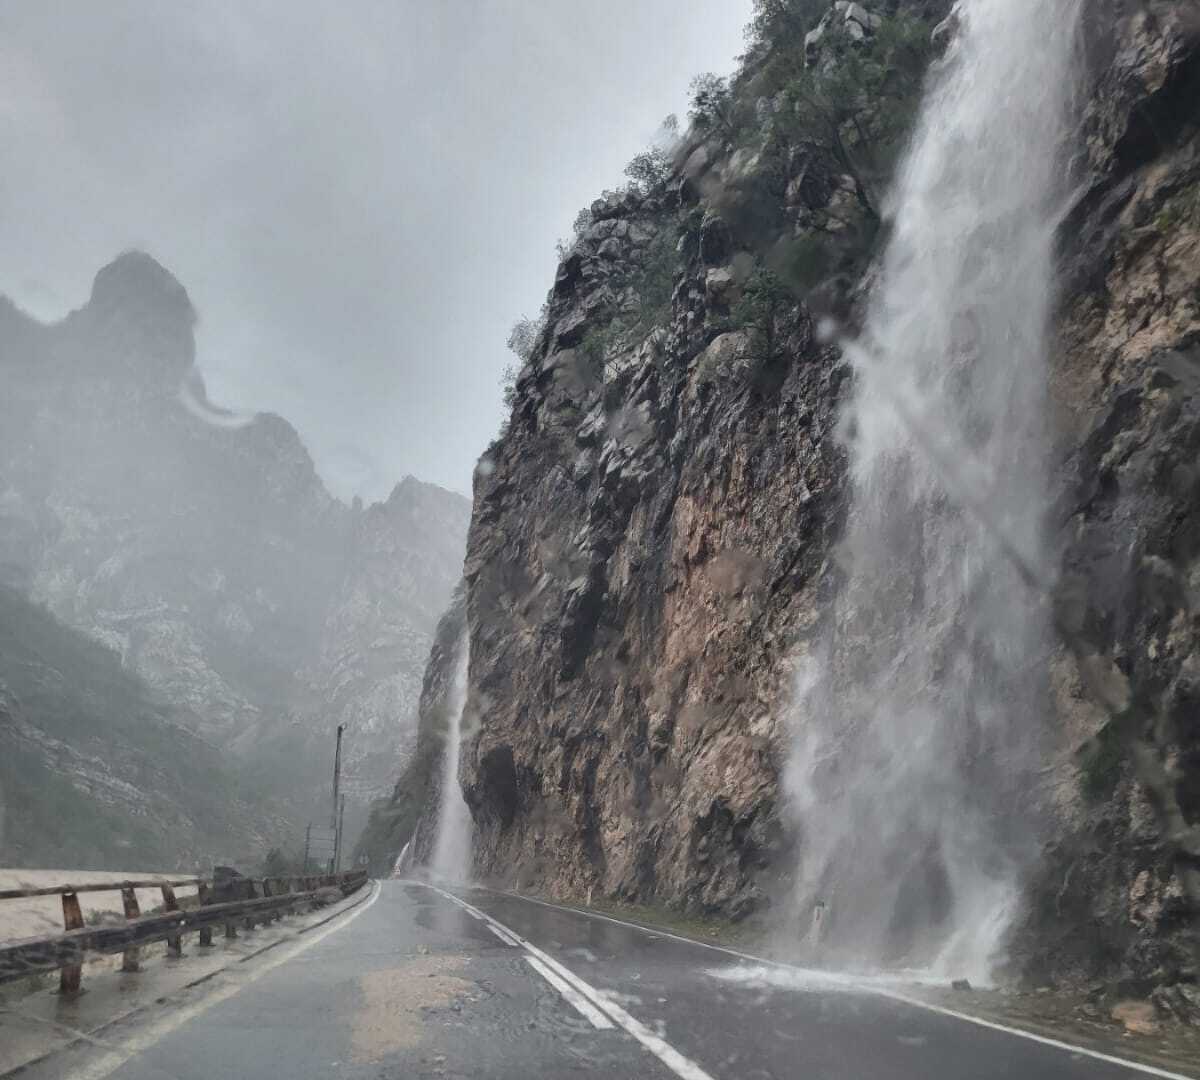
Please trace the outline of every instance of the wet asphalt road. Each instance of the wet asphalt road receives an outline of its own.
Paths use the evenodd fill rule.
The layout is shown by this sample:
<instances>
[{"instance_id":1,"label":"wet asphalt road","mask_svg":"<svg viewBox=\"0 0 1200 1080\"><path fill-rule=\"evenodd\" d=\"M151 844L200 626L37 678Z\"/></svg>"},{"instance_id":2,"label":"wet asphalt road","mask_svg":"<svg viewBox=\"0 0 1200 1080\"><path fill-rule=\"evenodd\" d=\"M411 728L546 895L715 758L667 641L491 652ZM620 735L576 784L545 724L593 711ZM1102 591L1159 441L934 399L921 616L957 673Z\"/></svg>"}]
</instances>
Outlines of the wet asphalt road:
<instances>
[{"instance_id":1,"label":"wet asphalt road","mask_svg":"<svg viewBox=\"0 0 1200 1080\"><path fill-rule=\"evenodd\" d=\"M104 1033L102 1044L69 1051L23 1074L31 1080L70 1076L85 1080L158 1080L383 1078L514 1078L583 1076L687 1080L860 1080L1133 1078L1145 1072L995 1030L869 992L815 984L790 974L784 987L744 976L748 963L730 954L641 929L484 890L456 890L458 898L420 884L391 881L376 885L361 904L298 943L265 954L233 976L197 986L179 999Z\"/></svg>"}]
</instances>

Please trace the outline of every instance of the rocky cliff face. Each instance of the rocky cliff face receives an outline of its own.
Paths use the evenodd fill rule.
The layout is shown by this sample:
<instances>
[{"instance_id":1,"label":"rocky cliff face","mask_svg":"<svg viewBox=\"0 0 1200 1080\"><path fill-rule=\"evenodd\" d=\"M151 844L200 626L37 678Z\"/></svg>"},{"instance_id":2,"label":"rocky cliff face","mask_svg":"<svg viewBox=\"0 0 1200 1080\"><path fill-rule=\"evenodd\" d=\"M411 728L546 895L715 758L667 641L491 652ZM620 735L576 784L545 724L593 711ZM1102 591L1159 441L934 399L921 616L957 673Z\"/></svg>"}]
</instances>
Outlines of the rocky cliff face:
<instances>
[{"instance_id":1,"label":"rocky cliff face","mask_svg":"<svg viewBox=\"0 0 1200 1080\"><path fill-rule=\"evenodd\" d=\"M364 803L388 791L400 763L412 756L417 738L417 717L425 668L440 618L460 577L469 507L462 497L407 476L385 501L368 507L354 520L346 569L323 625L317 662L302 675L314 697L321 701L320 714L329 723L344 723L351 736L345 759L347 793Z\"/></svg>"},{"instance_id":2,"label":"rocky cliff face","mask_svg":"<svg viewBox=\"0 0 1200 1080\"><path fill-rule=\"evenodd\" d=\"M275 415L235 418L209 405L194 365L193 308L183 287L149 256L130 252L98 273L89 303L56 325L41 326L5 303L0 309L0 373L6 390L0 409L0 568L4 581L109 648L167 702L185 710L198 732L266 787L289 797L298 836L309 813L327 813L314 798L326 781L335 725L347 723L348 795L362 804L385 791L413 737L420 675L439 613L457 580L468 511L466 499L408 478L381 505L348 507L329 496L294 428Z\"/></svg>"},{"instance_id":3,"label":"rocky cliff face","mask_svg":"<svg viewBox=\"0 0 1200 1080\"><path fill-rule=\"evenodd\" d=\"M1113 4L1098 10L1089 47L1093 83L1085 114L1084 194L1064 229L1064 293L1052 384L1062 456L1063 601L1080 633L1126 677L1135 706L1125 717L1106 714L1085 691L1076 664L1063 652L1053 669L1060 749L1049 796L1057 831L1031 892L1030 914L1017 943L1035 970L1090 978L1118 972L1133 991L1159 988L1157 1000L1168 1011L1187 1012L1187 996L1176 988L1195 979L1200 951L1200 747L1195 680L1198 647L1193 596L1198 553L1194 451L1200 417L1200 21L1188 4Z\"/></svg>"},{"instance_id":4,"label":"rocky cliff face","mask_svg":"<svg viewBox=\"0 0 1200 1080\"><path fill-rule=\"evenodd\" d=\"M477 871L562 896L607 895L743 916L786 896L793 857L779 799L792 660L838 586L837 546L846 502L837 408L850 368L817 331L828 315L854 326L870 286L879 177L807 142L791 140L782 119L792 98L761 93L773 46L766 40L658 185L601 200L557 273L538 347L518 379L511 421L478 470L466 568L472 694L483 724L465 748L462 781L475 819ZM1079 200L1063 232L1064 293L1053 365L1064 597L1079 634L1118 668L1150 706L1132 734L1091 700L1065 648L1053 662L1057 711L1039 719L1058 748L1034 797L1046 805L1052 833L1013 951L1026 973L1088 977L1122 973L1150 985L1174 986L1196 976L1189 880L1200 859L1200 737L1196 726L1195 623L1187 603L1196 571L1195 456L1200 359L1200 30L1189 2L1091 4ZM880 5L877 13L841 3L825 21L860 46L899 40L891 19L908 14L943 41L955 30L943 4ZM837 66L823 42L802 29L796 70ZM877 85L886 95L899 52ZM1149 754L1158 773L1133 768Z\"/></svg>"}]
</instances>

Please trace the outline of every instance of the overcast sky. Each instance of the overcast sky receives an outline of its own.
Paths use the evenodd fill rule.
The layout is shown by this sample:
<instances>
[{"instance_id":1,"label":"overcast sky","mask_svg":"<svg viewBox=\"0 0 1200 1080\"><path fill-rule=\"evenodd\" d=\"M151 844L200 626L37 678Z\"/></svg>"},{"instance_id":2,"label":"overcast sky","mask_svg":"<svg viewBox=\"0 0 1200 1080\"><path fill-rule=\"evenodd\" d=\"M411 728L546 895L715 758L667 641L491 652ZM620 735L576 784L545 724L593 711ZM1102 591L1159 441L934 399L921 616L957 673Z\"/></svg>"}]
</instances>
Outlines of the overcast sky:
<instances>
[{"instance_id":1,"label":"overcast sky","mask_svg":"<svg viewBox=\"0 0 1200 1080\"><path fill-rule=\"evenodd\" d=\"M568 234L577 209L622 180L623 165L649 142L666 113L685 111L688 81L699 71L732 69L751 0L359 0L258 3L247 0L5 0L0 5L0 290L44 320L85 303L95 271L127 247L145 248L181 278L199 311L198 358L214 401L229 408L277 411L296 425L336 494L382 497L405 472L469 493L472 465L502 420L499 386L508 329L521 314L535 315L553 279L555 239Z\"/></svg>"}]
</instances>

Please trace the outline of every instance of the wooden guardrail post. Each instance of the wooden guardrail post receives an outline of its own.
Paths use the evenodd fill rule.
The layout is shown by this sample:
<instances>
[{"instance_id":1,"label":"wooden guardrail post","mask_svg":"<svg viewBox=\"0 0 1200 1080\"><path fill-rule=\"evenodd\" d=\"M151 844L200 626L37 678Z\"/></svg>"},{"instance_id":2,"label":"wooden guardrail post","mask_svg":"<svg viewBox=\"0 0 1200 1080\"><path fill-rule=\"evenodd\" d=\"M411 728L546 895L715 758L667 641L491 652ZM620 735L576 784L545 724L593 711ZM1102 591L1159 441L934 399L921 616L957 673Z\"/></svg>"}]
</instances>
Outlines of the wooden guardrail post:
<instances>
[{"instance_id":1,"label":"wooden guardrail post","mask_svg":"<svg viewBox=\"0 0 1200 1080\"><path fill-rule=\"evenodd\" d=\"M224 937L228 940L236 939L238 935L237 925L235 920L231 918L225 922ZM218 892L218 898L227 900L231 898L229 895L230 891L230 887L227 883L224 888L225 896L222 898ZM217 884L214 878L214 886Z\"/></svg>"},{"instance_id":2,"label":"wooden guardrail post","mask_svg":"<svg viewBox=\"0 0 1200 1080\"><path fill-rule=\"evenodd\" d=\"M253 880L248 880L246 887L246 899L254 899L258 898L259 892ZM248 931L254 931L256 927L255 919L253 915L247 915L244 920L244 928Z\"/></svg>"},{"instance_id":3,"label":"wooden guardrail post","mask_svg":"<svg viewBox=\"0 0 1200 1080\"><path fill-rule=\"evenodd\" d=\"M136 919L141 915L135 889L130 884L121 888L121 893L125 918L128 921ZM121 971L126 972L136 972L140 970L140 947L135 945L124 949Z\"/></svg>"},{"instance_id":4,"label":"wooden guardrail post","mask_svg":"<svg viewBox=\"0 0 1200 1080\"><path fill-rule=\"evenodd\" d=\"M198 903L200 907L208 906L212 902L211 889L207 883L201 882L198 886ZM200 928L199 932L198 947L213 947L212 926L207 925Z\"/></svg>"},{"instance_id":5,"label":"wooden guardrail post","mask_svg":"<svg viewBox=\"0 0 1200 1080\"><path fill-rule=\"evenodd\" d=\"M179 911L179 906L173 889L170 884L164 883L161 887L164 911L170 912ZM176 934L167 937L166 942L167 947L166 953L169 958L182 958L182 934Z\"/></svg>"},{"instance_id":6,"label":"wooden guardrail post","mask_svg":"<svg viewBox=\"0 0 1200 1080\"><path fill-rule=\"evenodd\" d=\"M0 889L0 901L39 896L58 896L62 905L64 930L61 935L0 943L0 985L34 972L59 970L61 992L68 995L79 992L83 964L89 954L122 954L122 972L138 972L143 948L154 941L166 941L168 957L182 956L182 937L193 930L199 931L199 945L212 947L214 925L224 925L227 938L237 938L239 923L249 929L281 920L285 914L327 903L333 886L347 896L367 880L364 872L247 879L222 867L211 879L164 880L127 880L30 888ZM85 928L79 897L80 892L120 892L125 924ZM137 889L160 890L163 906L150 915L141 914ZM198 908L181 905L174 889L181 886L198 887Z\"/></svg>"},{"instance_id":7,"label":"wooden guardrail post","mask_svg":"<svg viewBox=\"0 0 1200 1080\"><path fill-rule=\"evenodd\" d=\"M84 923L77 894L73 891L62 893L62 902L64 929L69 932L83 927ZM60 993L64 995L73 995L78 993L80 989L82 965L77 963L63 966L60 972Z\"/></svg>"}]
</instances>

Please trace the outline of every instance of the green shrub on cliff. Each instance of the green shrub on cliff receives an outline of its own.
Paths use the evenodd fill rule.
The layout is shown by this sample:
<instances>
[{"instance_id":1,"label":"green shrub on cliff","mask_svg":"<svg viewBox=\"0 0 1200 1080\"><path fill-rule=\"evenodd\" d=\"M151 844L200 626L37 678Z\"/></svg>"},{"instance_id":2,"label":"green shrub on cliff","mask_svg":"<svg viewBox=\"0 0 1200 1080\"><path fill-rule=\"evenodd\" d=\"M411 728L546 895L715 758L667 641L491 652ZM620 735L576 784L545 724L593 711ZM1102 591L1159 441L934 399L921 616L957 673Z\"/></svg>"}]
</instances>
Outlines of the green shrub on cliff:
<instances>
[{"instance_id":1,"label":"green shrub on cliff","mask_svg":"<svg viewBox=\"0 0 1200 1080\"><path fill-rule=\"evenodd\" d=\"M744 284L741 298L732 311L733 322L749 331L752 356L762 363L771 363L779 354L778 325L780 317L795 306L794 293L787 283L776 273L765 267L758 267Z\"/></svg>"},{"instance_id":2,"label":"green shrub on cliff","mask_svg":"<svg viewBox=\"0 0 1200 1080\"><path fill-rule=\"evenodd\" d=\"M854 179L855 193L864 213L877 220L881 193L889 180L914 122L932 52L930 21L903 9L890 14L872 8L873 25L862 34L849 28L860 25L831 16L816 51L806 49L806 36L830 9L829 3L759 0L748 33L752 46L745 71L732 83L708 73L693 80L690 117L697 130L714 135L730 146L757 141L762 148L802 148L824 159L831 168Z\"/></svg>"}]
</instances>

